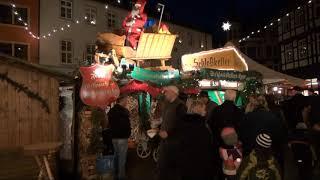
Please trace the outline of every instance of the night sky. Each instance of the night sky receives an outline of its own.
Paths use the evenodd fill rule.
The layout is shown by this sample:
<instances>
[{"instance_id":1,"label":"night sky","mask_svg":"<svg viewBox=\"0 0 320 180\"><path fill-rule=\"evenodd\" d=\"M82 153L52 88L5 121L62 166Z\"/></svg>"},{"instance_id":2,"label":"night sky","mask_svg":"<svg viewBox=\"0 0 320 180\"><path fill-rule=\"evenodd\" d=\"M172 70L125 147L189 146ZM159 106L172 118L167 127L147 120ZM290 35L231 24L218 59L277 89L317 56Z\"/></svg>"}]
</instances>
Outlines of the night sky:
<instances>
[{"instance_id":1,"label":"night sky","mask_svg":"<svg viewBox=\"0 0 320 180\"><path fill-rule=\"evenodd\" d=\"M166 9L170 11L174 18L174 22L179 22L183 24L192 24L194 27L204 31L213 33L214 36L219 36L222 32L221 26L223 21L230 18L232 16L231 12L234 12L234 16L237 17L240 22L244 27L247 31L256 30L259 24L262 26L272 18L279 15L281 10L287 5L287 0L219 0L193 0L195 1L187 0L162 0L166 5ZM235 2L234 10L233 10L231 3L233 1ZM150 2L155 1L153 0L148 0Z\"/></svg>"}]
</instances>

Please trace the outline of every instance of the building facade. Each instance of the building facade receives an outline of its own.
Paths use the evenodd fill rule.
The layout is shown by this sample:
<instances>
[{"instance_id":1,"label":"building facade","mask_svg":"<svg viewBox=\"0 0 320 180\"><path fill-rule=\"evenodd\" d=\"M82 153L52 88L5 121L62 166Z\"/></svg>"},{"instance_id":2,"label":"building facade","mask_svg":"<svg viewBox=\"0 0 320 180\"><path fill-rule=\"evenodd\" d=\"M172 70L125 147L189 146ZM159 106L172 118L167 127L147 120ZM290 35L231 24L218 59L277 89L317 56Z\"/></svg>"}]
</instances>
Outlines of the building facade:
<instances>
[{"instance_id":1,"label":"building facade","mask_svg":"<svg viewBox=\"0 0 320 180\"><path fill-rule=\"evenodd\" d=\"M89 61L93 60L96 37L98 32L111 32L121 28L122 21L127 16L129 12L127 9L114 5L110 5L106 6L103 2L90 0L58 0L52 1L40 0L40 34L46 36L46 38L40 38L40 62L41 64L64 69L68 71L72 70L80 65L85 61ZM188 53L198 52L199 51L212 48L212 39L211 35L181 26L169 23L168 24L171 32L179 35L173 50L171 64L175 67L179 67L181 55Z\"/></svg>"},{"instance_id":2,"label":"building facade","mask_svg":"<svg viewBox=\"0 0 320 180\"><path fill-rule=\"evenodd\" d=\"M30 31L37 36L39 32L39 0L14 0L16 1L8 0L0 0L0 53L15 57L34 63L39 63L39 40L31 36L28 31ZM15 11L13 8L11 3L15 2ZM21 17L21 19L18 18Z\"/></svg>"},{"instance_id":3,"label":"building facade","mask_svg":"<svg viewBox=\"0 0 320 180\"><path fill-rule=\"evenodd\" d=\"M238 41L245 37L243 29L240 23L234 22L233 21L231 31L228 31L227 40L237 44L241 51L249 57L261 64L277 71L281 71L280 66L281 59L279 50L280 48L278 41L278 32L276 26L268 28L268 31L264 31L258 34L251 34L250 38L244 41Z\"/></svg>"},{"instance_id":4,"label":"building facade","mask_svg":"<svg viewBox=\"0 0 320 180\"><path fill-rule=\"evenodd\" d=\"M320 0L314 0L304 4L297 7L292 11L281 18L280 24L278 29L280 46L281 46L281 68L283 72L300 77L305 79L318 78L320 77Z\"/></svg>"},{"instance_id":5,"label":"building facade","mask_svg":"<svg viewBox=\"0 0 320 180\"><path fill-rule=\"evenodd\" d=\"M240 47L241 51L254 60L259 63L262 64L267 67L273 69L277 71L281 71L280 66L281 58L279 49L281 49L277 40L278 36L276 29L275 27L274 29L270 29L267 31L263 32L258 35L250 35L253 36L249 39L245 41L240 43Z\"/></svg>"}]
</instances>

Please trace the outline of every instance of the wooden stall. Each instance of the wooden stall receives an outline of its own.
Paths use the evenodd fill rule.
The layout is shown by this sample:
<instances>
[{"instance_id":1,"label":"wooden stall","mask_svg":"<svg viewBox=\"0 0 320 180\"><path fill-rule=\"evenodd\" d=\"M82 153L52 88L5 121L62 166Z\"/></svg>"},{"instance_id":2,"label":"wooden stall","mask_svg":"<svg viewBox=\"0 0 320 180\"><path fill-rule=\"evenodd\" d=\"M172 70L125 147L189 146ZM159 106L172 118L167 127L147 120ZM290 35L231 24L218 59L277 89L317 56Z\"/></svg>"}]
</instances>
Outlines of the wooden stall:
<instances>
[{"instance_id":1,"label":"wooden stall","mask_svg":"<svg viewBox=\"0 0 320 180\"><path fill-rule=\"evenodd\" d=\"M20 152L19 156L14 156L10 159L6 159L9 163L14 161L18 163L13 165L14 169L17 170L23 169L18 167L21 162L26 160L22 149L28 145L55 142L61 142L61 131L59 107L59 91L60 83L64 81L73 80L69 76L50 70L42 66L31 64L22 60L2 55L0 55L0 152ZM29 164L36 163L29 158ZM3 156L0 155L0 161ZM9 166L8 163L5 168ZM26 170L26 167L22 167Z\"/></svg>"}]
</instances>

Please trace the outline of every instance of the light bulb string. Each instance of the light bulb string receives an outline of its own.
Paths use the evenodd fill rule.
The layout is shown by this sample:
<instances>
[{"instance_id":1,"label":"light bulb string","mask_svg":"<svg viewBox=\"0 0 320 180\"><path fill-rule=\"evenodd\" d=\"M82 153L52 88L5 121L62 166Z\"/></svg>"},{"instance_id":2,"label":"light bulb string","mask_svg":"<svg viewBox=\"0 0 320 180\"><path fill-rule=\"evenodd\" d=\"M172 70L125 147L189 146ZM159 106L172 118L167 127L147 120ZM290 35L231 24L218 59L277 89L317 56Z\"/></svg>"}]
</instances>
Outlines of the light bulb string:
<instances>
[{"instance_id":1,"label":"light bulb string","mask_svg":"<svg viewBox=\"0 0 320 180\"><path fill-rule=\"evenodd\" d=\"M53 36L55 33L64 31L71 28L71 24L70 23L64 24L66 25L59 26L59 28L56 27L52 28L52 30L45 34L39 35L35 35L37 34L31 31L31 27L29 27L30 23L29 25L26 20L24 20L17 10L17 9L16 5L12 3L11 5L13 14L14 14L18 21L22 23L26 32L33 38L36 39L46 39ZM87 15L82 18L78 19L72 22L75 24L79 24L84 22L87 23L89 22L90 24L95 25L96 23L96 19L88 19ZM108 5L106 3L105 8L108 9ZM83 21L80 20L82 19Z\"/></svg>"},{"instance_id":2,"label":"light bulb string","mask_svg":"<svg viewBox=\"0 0 320 180\"><path fill-rule=\"evenodd\" d=\"M268 29L269 28L275 26L275 24L276 24L280 25L281 23L281 17L286 16L286 17L290 17L290 12L286 12L288 13L283 13L284 15L278 18L273 18L273 20L262 28L260 29L255 30L257 31L253 31L249 34L241 38L240 38L238 42L240 43L245 41L251 38L256 34L258 34L264 31L267 31ZM294 9L299 10L303 9L302 8L301 6L307 5L311 5L313 2L312 0L308 0L306 3L306 4L299 6L296 8Z\"/></svg>"}]
</instances>

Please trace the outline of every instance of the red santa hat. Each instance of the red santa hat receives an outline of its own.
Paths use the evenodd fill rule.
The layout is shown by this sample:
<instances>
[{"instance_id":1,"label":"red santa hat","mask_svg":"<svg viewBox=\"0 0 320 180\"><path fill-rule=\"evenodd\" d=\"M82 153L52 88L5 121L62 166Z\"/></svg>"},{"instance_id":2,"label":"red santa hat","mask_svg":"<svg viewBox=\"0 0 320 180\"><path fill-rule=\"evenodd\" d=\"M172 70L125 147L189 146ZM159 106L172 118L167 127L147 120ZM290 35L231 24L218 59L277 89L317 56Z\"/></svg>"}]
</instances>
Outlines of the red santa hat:
<instances>
[{"instance_id":1,"label":"red santa hat","mask_svg":"<svg viewBox=\"0 0 320 180\"><path fill-rule=\"evenodd\" d=\"M146 0L138 0L135 2L135 6L139 6L140 10L140 13L143 13L145 5L146 5Z\"/></svg>"}]
</instances>

